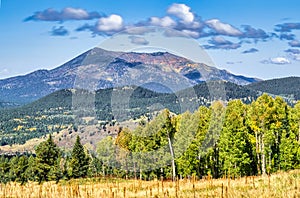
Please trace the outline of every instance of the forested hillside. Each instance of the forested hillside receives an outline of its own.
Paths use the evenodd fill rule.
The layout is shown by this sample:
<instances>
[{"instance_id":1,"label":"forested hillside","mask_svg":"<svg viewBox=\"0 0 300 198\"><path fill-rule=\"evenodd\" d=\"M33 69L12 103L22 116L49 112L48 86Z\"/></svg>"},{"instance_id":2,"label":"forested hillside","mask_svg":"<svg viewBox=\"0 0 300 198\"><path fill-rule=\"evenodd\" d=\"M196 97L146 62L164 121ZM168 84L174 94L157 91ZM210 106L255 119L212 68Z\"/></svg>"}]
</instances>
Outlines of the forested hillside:
<instances>
[{"instance_id":1,"label":"forested hillside","mask_svg":"<svg viewBox=\"0 0 300 198\"><path fill-rule=\"evenodd\" d=\"M281 170L295 169L300 167L300 101L292 108L280 97L273 98L265 94L250 104L246 104L239 100L231 100L227 106L218 100L208 107L202 106L193 112L187 112L177 115L171 113L167 109L162 112L150 122L143 122L134 130L123 128L116 137L108 136L100 141L97 146L97 152L89 151L82 146L78 137L71 153L56 146L51 136L37 147L35 151L36 155L8 157L2 156L0 160L0 177L2 182L13 181L25 182L30 181L44 181L75 178L88 176L109 175L120 177L138 177L142 179L186 177L195 176L200 178L207 176L217 178L225 176L234 177L252 175L268 174Z\"/></svg>"},{"instance_id":2,"label":"forested hillside","mask_svg":"<svg viewBox=\"0 0 300 198\"><path fill-rule=\"evenodd\" d=\"M246 87L253 90L259 91L276 95L278 95L295 100L300 100L300 77L287 77L289 78L284 78L268 80L253 83L245 86Z\"/></svg>"},{"instance_id":3,"label":"forested hillside","mask_svg":"<svg viewBox=\"0 0 300 198\"><path fill-rule=\"evenodd\" d=\"M55 92L47 96L27 105L13 109L6 109L0 110L0 145L22 144L26 141L33 138L38 138L50 133L57 132L67 128L74 128L74 125L84 125L89 124L84 121L84 117L94 117L91 122L100 127L99 122L108 122L115 121L119 122L132 119L137 119L145 115L151 116L152 113L167 108L172 112L178 114L188 110L192 112L197 109L200 105L209 106L212 101L221 99L227 101L234 99L241 99L244 103L249 103L257 98L256 92L230 82L214 81L215 82L202 83L190 88L174 93L159 93L140 87L131 86L118 88L101 89L94 93L90 93L84 90L67 89ZM88 97L93 99L92 109L85 104Z\"/></svg>"}]
</instances>

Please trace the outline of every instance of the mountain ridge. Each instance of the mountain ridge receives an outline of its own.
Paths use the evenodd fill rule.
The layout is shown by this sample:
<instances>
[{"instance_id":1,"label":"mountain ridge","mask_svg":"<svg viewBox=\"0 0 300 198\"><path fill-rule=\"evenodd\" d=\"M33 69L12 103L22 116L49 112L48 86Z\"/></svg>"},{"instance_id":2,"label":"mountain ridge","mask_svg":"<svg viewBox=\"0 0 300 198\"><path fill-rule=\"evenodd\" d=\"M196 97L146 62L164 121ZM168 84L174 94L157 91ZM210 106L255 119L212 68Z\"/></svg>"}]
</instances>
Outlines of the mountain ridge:
<instances>
[{"instance_id":1,"label":"mountain ridge","mask_svg":"<svg viewBox=\"0 0 300 198\"><path fill-rule=\"evenodd\" d=\"M300 100L300 77L292 76L291 77L277 78L253 83L245 86L246 88L261 92L263 92L275 95L281 96L287 99L292 101L293 100L295 101Z\"/></svg>"},{"instance_id":2,"label":"mountain ridge","mask_svg":"<svg viewBox=\"0 0 300 198\"><path fill-rule=\"evenodd\" d=\"M91 79L91 86L94 90L118 86L133 85L140 86L144 84L149 84L150 78L152 83L158 83L167 86L174 92L195 85L204 81L217 80L223 80L242 85L258 81L259 79L245 77L232 74L224 70L220 70L214 67L211 67L202 63L196 63L186 58L177 56L167 52L142 53L132 52L121 52L109 51L99 48L94 48L83 53L68 61L60 66L50 70L38 70L25 75L0 80L0 97L2 101L5 101L22 104L31 102L49 94L62 89L81 88L82 84L90 83L86 79L92 76L88 73L90 72L98 79ZM147 88L156 89L155 84Z\"/></svg>"}]
</instances>

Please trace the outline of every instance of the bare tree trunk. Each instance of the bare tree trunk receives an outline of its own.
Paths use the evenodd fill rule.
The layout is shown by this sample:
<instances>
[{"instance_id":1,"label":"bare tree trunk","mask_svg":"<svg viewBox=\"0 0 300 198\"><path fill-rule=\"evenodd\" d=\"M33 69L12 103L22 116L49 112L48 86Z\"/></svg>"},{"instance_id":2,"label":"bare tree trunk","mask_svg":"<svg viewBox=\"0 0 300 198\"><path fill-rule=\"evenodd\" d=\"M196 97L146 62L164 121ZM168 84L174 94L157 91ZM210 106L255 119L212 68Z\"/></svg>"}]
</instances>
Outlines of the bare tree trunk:
<instances>
[{"instance_id":1,"label":"bare tree trunk","mask_svg":"<svg viewBox=\"0 0 300 198\"><path fill-rule=\"evenodd\" d=\"M102 169L103 177L105 177L105 167L103 163L102 165Z\"/></svg>"},{"instance_id":2,"label":"bare tree trunk","mask_svg":"<svg viewBox=\"0 0 300 198\"><path fill-rule=\"evenodd\" d=\"M140 169L140 180L142 180L142 169Z\"/></svg>"},{"instance_id":3,"label":"bare tree trunk","mask_svg":"<svg viewBox=\"0 0 300 198\"><path fill-rule=\"evenodd\" d=\"M262 134L261 141L261 149L262 159L261 157L262 163L262 174L265 175L266 173L266 166L265 151L264 138L264 134Z\"/></svg>"},{"instance_id":4,"label":"bare tree trunk","mask_svg":"<svg viewBox=\"0 0 300 198\"><path fill-rule=\"evenodd\" d=\"M298 141L300 144L300 120L298 124L299 125L298 134Z\"/></svg>"},{"instance_id":5,"label":"bare tree trunk","mask_svg":"<svg viewBox=\"0 0 300 198\"><path fill-rule=\"evenodd\" d=\"M255 132L256 144L256 149L257 163L257 168L259 171L259 173L261 169L260 164L261 160L260 162L260 151L259 153L260 148L259 145L260 141L258 137L258 132Z\"/></svg>"},{"instance_id":6,"label":"bare tree trunk","mask_svg":"<svg viewBox=\"0 0 300 198\"><path fill-rule=\"evenodd\" d=\"M175 162L173 149L171 141L169 134L168 135L168 140L169 144L170 152L172 159L172 180L175 181L176 177L176 175Z\"/></svg>"},{"instance_id":7,"label":"bare tree trunk","mask_svg":"<svg viewBox=\"0 0 300 198\"><path fill-rule=\"evenodd\" d=\"M135 181L137 179L136 168L136 162L134 162L134 169Z\"/></svg>"},{"instance_id":8,"label":"bare tree trunk","mask_svg":"<svg viewBox=\"0 0 300 198\"><path fill-rule=\"evenodd\" d=\"M272 164L272 151L271 151L269 153L269 161L268 174L269 175L271 170ZM269 145L270 151L271 149L271 145L270 147Z\"/></svg>"}]
</instances>

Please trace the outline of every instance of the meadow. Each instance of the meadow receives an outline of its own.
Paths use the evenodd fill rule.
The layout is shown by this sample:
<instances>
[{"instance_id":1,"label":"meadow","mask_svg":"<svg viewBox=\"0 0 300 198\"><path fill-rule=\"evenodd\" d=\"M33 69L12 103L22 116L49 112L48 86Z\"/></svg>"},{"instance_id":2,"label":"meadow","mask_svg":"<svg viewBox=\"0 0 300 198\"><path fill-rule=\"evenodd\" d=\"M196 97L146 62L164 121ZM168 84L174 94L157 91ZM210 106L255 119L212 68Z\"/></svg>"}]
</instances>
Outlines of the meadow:
<instances>
[{"instance_id":1,"label":"meadow","mask_svg":"<svg viewBox=\"0 0 300 198\"><path fill-rule=\"evenodd\" d=\"M142 197L222 197L226 198L241 197L300 197L300 169L287 172L280 172L275 174L263 176L255 176L236 178L228 178L212 179L209 177L199 180L195 178L176 180L178 181L158 180L146 181L133 179L128 180L117 178L109 178L97 177L86 179L75 179L67 181L61 181L57 183L53 182L45 182L39 185L35 182L29 182L23 185L15 182L0 185L0 197L33 198L48 198L53 197L60 198L72 198L76 197L89 198L94 198L105 197L109 198Z\"/></svg>"}]
</instances>

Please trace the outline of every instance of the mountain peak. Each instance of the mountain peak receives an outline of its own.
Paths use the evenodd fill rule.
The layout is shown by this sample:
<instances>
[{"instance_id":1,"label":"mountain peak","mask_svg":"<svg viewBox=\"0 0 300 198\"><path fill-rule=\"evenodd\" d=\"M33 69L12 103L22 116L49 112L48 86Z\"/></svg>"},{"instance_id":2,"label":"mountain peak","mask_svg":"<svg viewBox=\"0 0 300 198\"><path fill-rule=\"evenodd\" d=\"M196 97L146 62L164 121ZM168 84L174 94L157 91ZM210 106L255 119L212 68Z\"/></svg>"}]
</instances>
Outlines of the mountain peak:
<instances>
[{"instance_id":1,"label":"mountain peak","mask_svg":"<svg viewBox=\"0 0 300 198\"><path fill-rule=\"evenodd\" d=\"M223 80L242 85L257 81L256 79L241 76L237 76L226 71L211 67L202 63L196 63L184 57L181 57L168 52L127 52L111 51L96 47L81 54L60 66L51 70L39 70L24 76L14 77L13 80L9 79L0 80L0 98L5 101L14 102L26 102L35 100L58 90L74 88L79 80L82 85L92 82L88 80L91 78L94 84L91 86L95 89L100 89L118 86L135 85L139 86L146 84L155 91L161 91L158 84L165 86L175 92L205 81L218 80Z\"/></svg>"}]
</instances>

